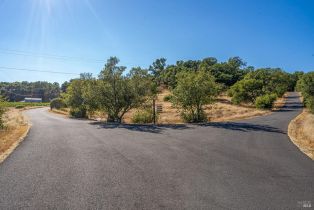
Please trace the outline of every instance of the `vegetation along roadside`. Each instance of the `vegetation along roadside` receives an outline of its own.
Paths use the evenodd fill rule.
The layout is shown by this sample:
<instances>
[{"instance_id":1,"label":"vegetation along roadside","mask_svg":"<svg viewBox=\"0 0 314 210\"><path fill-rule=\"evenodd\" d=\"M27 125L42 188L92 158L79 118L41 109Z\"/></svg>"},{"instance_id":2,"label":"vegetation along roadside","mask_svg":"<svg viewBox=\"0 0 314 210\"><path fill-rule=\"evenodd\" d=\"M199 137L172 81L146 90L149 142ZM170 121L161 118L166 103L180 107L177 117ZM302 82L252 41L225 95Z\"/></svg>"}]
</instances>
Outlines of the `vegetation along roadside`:
<instances>
[{"instance_id":1,"label":"vegetation along roadside","mask_svg":"<svg viewBox=\"0 0 314 210\"><path fill-rule=\"evenodd\" d=\"M200 60L177 61L175 65L167 65L164 58L157 59L149 68L134 67L125 74L126 67L118 65L120 60L115 57L110 57L97 78L89 73L82 73L80 78L74 79L64 85L60 97L52 101L51 109L63 114L68 112L70 116L78 118L93 117L104 119L108 122L125 123L153 123L153 113L152 108L154 102L162 110L156 114L158 123L181 123L185 122L192 123L238 119L270 113L270 110L283 105L283 100L285 92L294 90L298 80L302 76L303 72L288 73L278 68L267 68L255 69L244 62L238 57L231 58L225 62L218 62L216 58L211 57Z\"/></svg>"},{"instance_id":2,"label":"vegetation along roadside","mask_svg":"<svg viewBox=\"0 0 314 210\"><path fill-rule=\"evenodd\" d=\"M297 90L301 92L303 99L304 104L306 108L302 113L293 120L291 122L289 125L289 135L294 144L296 144L300 149L304 153L314 160L314 88L313 90L314 84L314 72L310 72L302 76L298 82L297 86Z\"/></svg>"}]
</instances>

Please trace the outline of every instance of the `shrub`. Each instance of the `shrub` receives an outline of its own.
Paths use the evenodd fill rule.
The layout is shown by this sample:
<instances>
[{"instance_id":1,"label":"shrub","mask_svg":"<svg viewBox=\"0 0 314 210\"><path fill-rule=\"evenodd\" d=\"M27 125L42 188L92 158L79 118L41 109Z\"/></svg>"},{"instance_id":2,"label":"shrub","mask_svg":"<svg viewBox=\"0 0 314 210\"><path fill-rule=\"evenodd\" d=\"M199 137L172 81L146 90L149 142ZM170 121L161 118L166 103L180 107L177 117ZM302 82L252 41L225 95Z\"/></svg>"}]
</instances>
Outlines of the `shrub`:
<instances>
[{"instance_id":1,"label":"shrub","mask_svg":"<svg viewBox=\"0 0 314 210\"><path fill-rule=\"evenodd\" d=\"M5 105L4 107L2 102L5 100L0 96L0 103L1 101L0 106L0 129L2 129L6 126L4 126L3 116L5 112Z\"/></svg>"},{"instance_id":2,"label":"shrub","mask_svg":"<svg viewBox=\"0 0 314 210\"><path fill-rule=\"evenodd\" d=\"M86 118L87 114L86 110L85 109L73 108L70 110L70 116L74 117L75 118Z\"/></svg>"},{"instance_id":3,"label":"shrub","mask_svg":"<svg viewBox=\"0 0 314 210\"><path fill-rule=\"evenodd\" d=\"M302 95L306 98L311 96L314 97L314 87L313 89L314 83L314 72L310 72L303 75L298 82L297 86L297 90L302 92Z\"/></svg>"},{"instance_id":4,"label":"shrub","mask_svg":"<svg viewBox=\"0 0 314 210\"><path fill-rule=\"evenodd\" d=\"M306 106L313 115L314 113L314 97L309 97L307 98L305 104L306 102Z\"/></svg>"},{"instance_id":5,"label":"shrub","mask_svg":"<svg viewBox=\"0 0 314 210\"><path fill-rule=\"evenodd\" d=\"M297 84L297 89L302 92L302 96L304 97L304 103L311 113L314 113L314 87L313 89L314 83L314 72L310 72L305 74L300 78L300 79Z\"/></svg>"},{"instance_id":6,"label":"shrub","mask_svg":"<svg viewBox=\"0 0 314 210\"><path fill-rule=\"evenodd\" d=\"M250 103L254 103L254 102L258 96L262 95L262 89L263 85L262 81L254 79L243 79L232 86L228 92L228 95L232 97L232 102L235 104L239 104L243 102Z\"/></svg>"},{"instance_id":7,"label":"shrub","mask_svg":"<svg viewBox=\"0 0 314 210\"><path fill-rule=\"evenodd\" d=\"M233 85L229 91L229 96L233 97L232 99L233 103L240 104L238 103L245 102L254 103L257 97L269 94L275 93L279 97L283 95L287 91L291 85L291 81L289 76L290 75L279 69L270 69L260 69L252 71L245 76L243 80L239 81Z\"/></svg>"},{"instance_id":8,"label":"shrub","mask_svg":"<svg viewBox=\"0 0 314 210\"><path fill-rule=\"evenodd\" d=\"M69 110L68 109L64 107L65 108L60 108L61 111L68 112Z\"/></svg>"},{"instance_id":9,"label":"shrub","mask_svg":"<svg viewBox=\"0 0 314 210\"><path fill-rule=\"evenodd\" d=\"M256 108L263 109L271 109L273 106L274 101L276 100L277 96L276 94L265 94L267 95L260 96L256 98L255 104Z\"/></svg>"},{"instance_id":10,"label":"shrub","mask_svg":"<svg viewBox=\"0 0 314 210\"><path fill-rule=\"evenodd\" d=\"M18 105L14 108L18 109L22 109L26 107L23 105Z\"/></svg>"},{"instance_id":11,"label":"shrub","mask_svg":"<svg viewBox=\"0 0 314 210\"><path fill-rule=\"evenodd\" d=\"M172 97L172 95L167 95L162 99L166 102L167 102L171 101Z\"/></svg>"},{"instance_id":12,"label":"shrub","mask_svg":"<svg viewBox=\"0 0 314 210\"><path fill-rule=\"evenodd\" d=\"M4 116L5 111L6 110L2 107L0 107L0 129L3 129L4 127L3 114Z\"/></svg>"},{"instance_id":13,"label":"shrub","mask_svg":"<svg viewBox=\"0 0 314 210\"><path fill-rule=\"evenodd\" d=\"M142 124L148 123L152 123L153 121L153 115L151 110L139 110L137 111L133 114L132 119L131 119L133 123Z\"/></svg>"},{"instance_id":14,"label":"shrub","mask_svg":"<svg viewBox=\"0 0 314 210\"><path fill-rule=\"evenodd\" d=\"M202 110L197 116L195 113L189 112L181 112L181 118L185 121L183 122L191 123L206 122L208 121L206 113Z\"/></svg>"},{"instance_id":15,"label":"shrub","mask_svg":"<svg viewBox=\"0 0 314 210\"><path fill-rule=\"evenodd\" d=\"M218 85L214 82L214 78L207 72L203 71L195 72L182 72L177 75L177 87L173 90L173 94L172 101L176 107L180 109L183 120L187 122L204 122L205 119L207 119L203 110L203 106L207 104L213 103L215 98L217 95L219 90Z\"/></svg>"},{"instance_id":16,"label":"shrub","mask_svg":"<svg viewBox=\"0 0 314 210\"><path fill-rule=\"evenodd\" d=\"M57 98L53 99L50 103L50 108L53 109L60 109L66 107L66 105L62 99L60 98Z\"/></svg>"}]
</instances>

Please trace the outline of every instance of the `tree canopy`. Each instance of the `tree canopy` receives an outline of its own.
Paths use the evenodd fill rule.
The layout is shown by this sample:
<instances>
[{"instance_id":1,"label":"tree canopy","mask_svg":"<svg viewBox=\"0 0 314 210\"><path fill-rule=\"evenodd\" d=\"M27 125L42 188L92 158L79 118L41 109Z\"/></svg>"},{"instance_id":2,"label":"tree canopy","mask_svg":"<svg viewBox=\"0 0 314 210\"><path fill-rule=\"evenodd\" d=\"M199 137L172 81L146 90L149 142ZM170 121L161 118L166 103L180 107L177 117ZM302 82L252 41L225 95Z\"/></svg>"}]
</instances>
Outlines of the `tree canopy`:
<instances>
[{"instance_id":1,"label":"tree canopy","mask_svg":"<svg viewBox=\"0 0 314 210\"><path fill-rule=\"evenodd\" d=\"M302 96L304 97L304 102L308 109L313 113L314 113L314 72L310 72L301 76L299 82L298 80L297 89L302 92Z\"/></svg>"},{"instance_id":2,"label":"tree canopy","mask_svg":"<svg viewBox=\"0 0 314 210\"><path fill-rule=\"evenodd\" d=\"M207 117L204 112L203 106L212 102L218 94L222 91L228 90L233 102L237 104L244 102L254 104L258 107L263 108L267 108L271 107L274 100L278 97L282 96L286 91L294 88L297 79L301 77L302 73L289 74L280 69L265 68L255 70L250 66L247 67L245 62L240 57L232 57L224 62L219 62L215 57L208 57L201 60L196 60L178 61L173 65L166 65L166 59L162 58L155 60L147 70L140 67L133 67L126 73L127 67L119 65L119 59L116 57L110 57L96 79L91 74L85 73L78 79L71 80L62 84L63 97L67 105L71 108L73 115L80 116L84 116L97 110L105 112L108 116L107 121L122 122L124 114L133 108L143 107L147 100L156 95L158 87L168 87L172 92L171 100L175 106L181 110L182 117L188 122L196 122L205 121Z\"/></svg>"},{"instance_id":3,"label":"tree canopy","mask_svg":"<svg viewBox=\"0 0 314 210\"><path fill-rule=\"evenodd\" d=\"M108 116L107 120L111 122L121 122L124 115L127 112L131 109L139 106L146 101L150 93L150 88L152 80L147 70L139 68L141 67L132 68L128 74L124 74L126 67L118 65L119 59L115 57L111 57L107 61L103 69L100 73L97 80L91 77L93 76L85 74L80 80L75 80L71 82L64 96L67 104L71 107L85 111L103 110Z\"/></svg>"},{"instance_id":4,"label":"tree canopy","mask_svg":"<svg viewBox=\"0 0 314 210\"><path fill-rule=\"evenodd\" d=\"M190 122L202 122L207 121L207 117L204 112L203 107L205 104L209 104L213 102L218 93L218 85L214 81L214 79L208 72L202 71L193 72L189 71L180 72L177 76L177 85L173 91L173 95L172 100L175 105L181 110L181 115L185 121Z\"/></svg>"},{"instance_id":5,"label":"tree canopy","mask_svg":"<svg viewBox=\"0 0 314 210\"><path fill-rule=\"evenodd\" d=\"M251 103L255 103L256 98L263 95L270 94L276 94L277 97L281 97L289 88L290 83L290 79L289 74L279 69L263 68L265 69L258 69L254 71L250 71L244 78L236 83L231 87L229 91L229 95L232 96L232 101L237 104L242 102Z\"/></svg>"},{"instance_id":6,"label":"tree canopy","mask_svg":"<svg viewBox=\"0 0 314 210\"><path fill-rule=\"evenodd\" d=\"M48 102L53 99L59 97L60 93L60 88L58 83L52 83L39 81L37 82L28 82L24 81L22 82L11 82L13 83L5 82L1 82L0 85L0 95L2 95L6 100L11 101L18 102L24 100L25 97L42 98L43 102Z\"/></svg>"}]
</instances>

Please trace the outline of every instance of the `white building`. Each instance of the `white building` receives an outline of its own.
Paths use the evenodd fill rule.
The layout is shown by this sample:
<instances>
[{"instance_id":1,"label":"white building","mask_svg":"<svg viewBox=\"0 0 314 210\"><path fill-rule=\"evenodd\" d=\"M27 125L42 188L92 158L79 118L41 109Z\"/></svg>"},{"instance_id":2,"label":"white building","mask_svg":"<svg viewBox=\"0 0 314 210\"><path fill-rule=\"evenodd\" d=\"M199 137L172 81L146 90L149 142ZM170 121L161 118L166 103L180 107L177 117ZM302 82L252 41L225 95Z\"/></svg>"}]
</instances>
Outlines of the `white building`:
<instances>
[{"instance_id":1,"label":"white building","mask_svg":"<svg viewBox=\"0 0 314 210\"><path fill-rule=\"evenodd\" d=\"M40 103L42 102L42 98L25 98L23 102L27 102Z\"/></svg>"}]
</instances>

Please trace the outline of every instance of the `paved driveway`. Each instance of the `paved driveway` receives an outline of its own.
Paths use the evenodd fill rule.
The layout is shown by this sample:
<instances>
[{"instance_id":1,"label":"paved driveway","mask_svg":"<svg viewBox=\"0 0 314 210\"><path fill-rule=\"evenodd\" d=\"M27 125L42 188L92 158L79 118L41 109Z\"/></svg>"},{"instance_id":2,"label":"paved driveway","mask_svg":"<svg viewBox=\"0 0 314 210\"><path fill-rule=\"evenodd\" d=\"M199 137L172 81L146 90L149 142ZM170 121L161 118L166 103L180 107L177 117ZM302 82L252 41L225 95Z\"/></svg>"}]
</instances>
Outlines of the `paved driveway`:
<instances>
[{"instance_id":1,"label":"paved driveway","mask_svg":"<svg viewBox=\"0 0 314 210\"><path fill-rule=\"evenodd\" d=\"M200 126L189 125L171 126L123 126L103 125L89 121L68 119L49 113L44 109L31 110L26 113L31 117L33 125L28 137L4 163L0 165L0 209L164 209L296 209L305 201L311 201L314 207L314 163L291 143L287 135L288 123L302 110L296 93L290 93L285 109L270 115L243 121L226 123L211 123Z\"/></svg>"}]
</instances>

